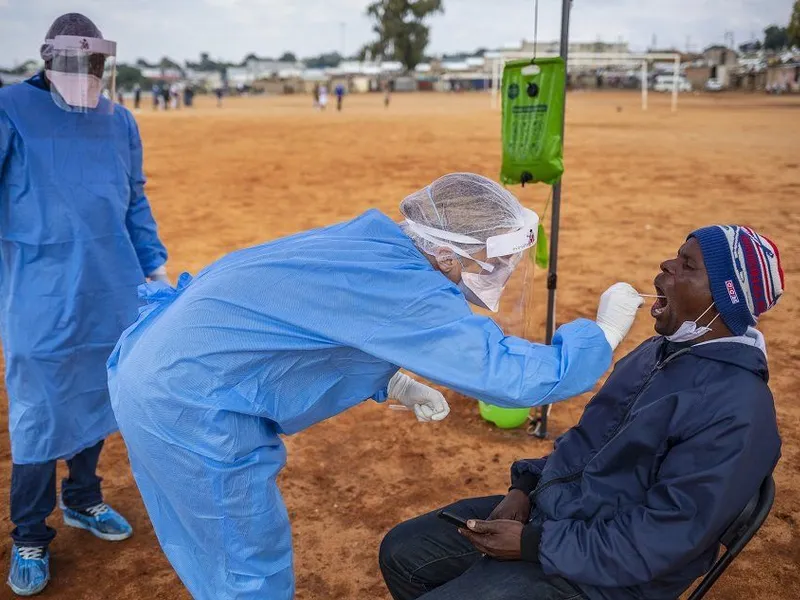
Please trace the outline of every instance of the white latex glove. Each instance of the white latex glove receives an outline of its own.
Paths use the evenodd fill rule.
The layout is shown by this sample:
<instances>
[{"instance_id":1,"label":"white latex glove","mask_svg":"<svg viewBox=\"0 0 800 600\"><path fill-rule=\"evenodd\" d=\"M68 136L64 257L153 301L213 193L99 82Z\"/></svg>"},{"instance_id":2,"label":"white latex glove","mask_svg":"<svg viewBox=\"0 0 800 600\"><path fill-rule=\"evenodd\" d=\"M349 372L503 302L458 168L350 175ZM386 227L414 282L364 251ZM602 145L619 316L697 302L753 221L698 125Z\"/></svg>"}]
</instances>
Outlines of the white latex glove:
<instances>
[{"instance_id":1,"label":"white latex glove","mask_svg":"<svg viewBox=\"0 0 800 600\"><path fill-rule=\"evenodd\" d=\"M389 382L388 389L388 397L397 401L409 409L413 410L419 422L441 421L451 412L449 406L442 394L436 390L425 385L398 371Z\"/></svg>"},{"instance_id":2,"label":"white latex glove","mask_svg":"<svg viewBox=\"0 0 800 600\"><path fill-rule=\"evenodd\" d=\"M159 282L171 285L167 272L165 265L162 265L152 272L146 277L152 282Z\"/></svg>"},{"instance_id":3,"label":"white latex glove","mask_svg":"<svg viewBox=\"0 0 800 600\"><path fill-rule=\"evenodd\" d=\"M603 293L600 299L597 315L596 323L602 330L613 351L628 334L635 319L638 309L644 304L644 300L632 286L626 283L616 283Z\"/></svg>"}]
</instances>

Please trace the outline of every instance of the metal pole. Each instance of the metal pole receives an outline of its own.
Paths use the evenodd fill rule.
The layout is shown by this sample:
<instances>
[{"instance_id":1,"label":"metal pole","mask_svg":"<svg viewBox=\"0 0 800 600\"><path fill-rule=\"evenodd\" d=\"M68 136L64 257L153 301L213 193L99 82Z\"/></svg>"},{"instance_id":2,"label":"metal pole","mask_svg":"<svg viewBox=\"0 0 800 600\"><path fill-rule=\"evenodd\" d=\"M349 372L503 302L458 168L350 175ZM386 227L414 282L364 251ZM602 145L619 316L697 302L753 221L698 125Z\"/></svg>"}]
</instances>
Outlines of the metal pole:
<instances>
[{"instance_id":1,"label":"metal pole","mask_svg":"<svg viewBox=\"0 0 800 600\"><path fill-rule=\"evenodd\" d=\"M499 58L495 58L492 62L492 80L491 99L491 109L497 109L498 91L499 84L498 84Z\"/></svg>"},{"instance_id":2,"label":"metal pole","mask_svg":"<svg viewBox=\"0 0 800 600\"><path fill-rule=\"evenodd\" d=\"M648 110L648 68L647 61L643 61L642 64L642 110Z\"/></svg>"},{"instance_id":3,"label":"metal pole","mask_svg":"<svg viewBox=\"0 0 800 600\"><path fill-rule=\"evenodd\" d=\"M675 58L674 70L673 79L672 102L672 112L677 112L678 106L679 81L680 73L680 57L678 54Z\"/></svg>"},{"instance_id":4,"label":"metal pole","mask_svg":"<svg viewBox=\"0 0 800 600\"><path fill-rule=\"evenodd\" d=\"M547 283L548 291L548 305L545 344L551 344L555 331L556 305L557 271L560 210L562 185L560 180L553 187L551 222L550 261ZM569 46L569 28L572 0L562 0L562 13L560 51L560 55L565 62L565 69L568 58ZM549 405L541 409L540 421L534 431L536 437L543 438L547 437L547 424L549 413ZM564 140L565 124L565 114L562 123L562 145ZM566 81L564 91L564 106L566 109Z\"/></svg>"}]
</instances>

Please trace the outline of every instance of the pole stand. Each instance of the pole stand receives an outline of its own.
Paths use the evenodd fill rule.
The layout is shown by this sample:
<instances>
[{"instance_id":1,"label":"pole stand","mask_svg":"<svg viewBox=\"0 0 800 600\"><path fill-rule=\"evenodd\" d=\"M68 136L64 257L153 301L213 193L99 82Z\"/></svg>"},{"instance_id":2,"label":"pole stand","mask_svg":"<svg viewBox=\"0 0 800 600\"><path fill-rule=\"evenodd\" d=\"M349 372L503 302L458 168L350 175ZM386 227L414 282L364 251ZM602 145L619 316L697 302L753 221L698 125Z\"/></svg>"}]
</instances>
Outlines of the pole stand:
<instances>
[{"instance_id":1,"label":"pole stand","mask_svg":"<svg viewBox=\"0 0 800 600\"><path fill-rule=\"evenodd\" d=\"M537 417L531 417L527 432L529 436L544 440L550 437L546 429L546 425L541 416ZM542 407L542 411L546 411L546 407Z\"/></svg>"}]
</instances>

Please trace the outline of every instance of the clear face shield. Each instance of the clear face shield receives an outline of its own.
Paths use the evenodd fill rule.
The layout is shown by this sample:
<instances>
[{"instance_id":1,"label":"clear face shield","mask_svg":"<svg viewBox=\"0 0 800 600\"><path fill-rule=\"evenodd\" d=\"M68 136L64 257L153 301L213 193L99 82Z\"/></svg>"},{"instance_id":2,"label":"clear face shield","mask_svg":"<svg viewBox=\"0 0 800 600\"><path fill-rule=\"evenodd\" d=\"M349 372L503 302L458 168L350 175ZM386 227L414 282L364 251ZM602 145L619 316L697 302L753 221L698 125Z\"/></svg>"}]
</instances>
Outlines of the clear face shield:
<instances>
[{"instance_id":1,"label":"clear face shield","mask_svg":"<svg viewBox=\"0 0 800 600\"><path fill-rule=\"evenodd\" d=\"M472 237L431 228L406 219L407 226L418 236L453 251L459 258L462 265L462 280L459 287L469 302L475 305L495 312L499 311L501 296L512 275L528 249L535 245L539 219L537 214L533 211L523 208L523 226L516 230L488 238L485 243ZM452 243L468 245L485 245L485 249L471 255Z\"/></svg>"},{"instance_id":2,"label":"clear face shield","mask_svg":"<svg viewBox=\"0 0 800 600\"><path fill-rule=\"evenodd\" d=\"M116 91L116 43L108 40L78 36L57 36L53 39L46 40L41 51L41 55L46 64L45 74L50 84L51 95L56 105L68 112L99 114L113 114Z\"/></svg>"}]
</instances>

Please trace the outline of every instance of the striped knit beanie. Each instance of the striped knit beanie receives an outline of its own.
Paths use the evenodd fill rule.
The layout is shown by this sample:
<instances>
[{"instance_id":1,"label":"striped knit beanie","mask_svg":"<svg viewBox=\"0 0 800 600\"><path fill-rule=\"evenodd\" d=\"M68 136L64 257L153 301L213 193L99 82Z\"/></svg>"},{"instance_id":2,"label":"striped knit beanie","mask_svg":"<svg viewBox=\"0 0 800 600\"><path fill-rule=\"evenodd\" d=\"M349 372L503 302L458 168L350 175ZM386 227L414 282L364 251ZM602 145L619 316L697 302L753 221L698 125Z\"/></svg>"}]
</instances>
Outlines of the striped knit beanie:
<instances>
[{"instance_id":1,"label":"striped knit beanie","mask_svg":"<svg viewBox=\"0 0 800 600\"><path fill-rule=\"evenodd\" d=\"M711 226L694 231L688 238L695 238L700 244L715 306L724 322L734 335L743 335L749 326L756 326L758 317L776 304L784 289L784 275L777 246L768 239L746 227L734 226Z\"/></svg>"}]
</instances>

